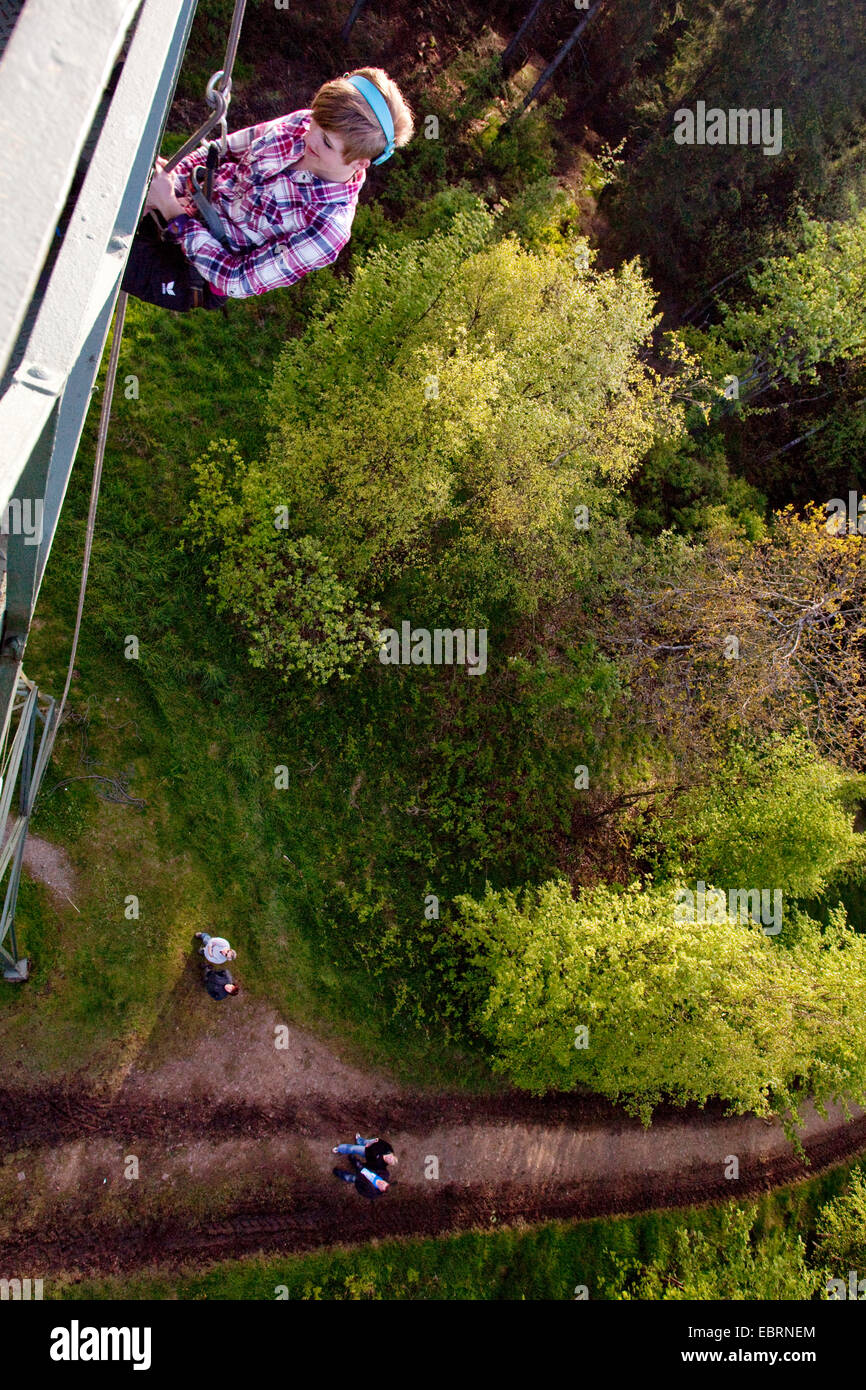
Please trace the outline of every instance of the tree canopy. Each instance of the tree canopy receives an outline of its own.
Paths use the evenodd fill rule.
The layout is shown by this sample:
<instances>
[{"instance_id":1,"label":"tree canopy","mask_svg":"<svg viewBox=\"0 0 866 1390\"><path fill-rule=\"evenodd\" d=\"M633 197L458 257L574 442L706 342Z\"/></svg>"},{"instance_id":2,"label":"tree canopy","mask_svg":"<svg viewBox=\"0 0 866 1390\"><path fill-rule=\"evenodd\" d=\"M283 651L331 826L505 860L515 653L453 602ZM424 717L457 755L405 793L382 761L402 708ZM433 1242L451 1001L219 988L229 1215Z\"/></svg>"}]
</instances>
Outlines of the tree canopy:
<instances>
[{"instance_id":1,"label":"tree canopy","mask_svg":"<svg viewBox=\"0 0 866 1390\"><path fill-rule=\"evenodd\" d=\"M446 604L449 621L481 626L497 601L523 614L567 594L579 541L573 508L622 488L656 435L681 429L682 410L673 400L673 383L646 363L646 350L655 324L653 295L636 262L609 273L580 272L560 254L526 252L513 237L488 243L495 225L490 213L459 213L450 232L368 256L334 308L312 320L301 338L288 342L278 364L268 406L272 445L264 462L243 463L230 451L215 451L195 470L199 489L188 524L194 543L212 546L211 574L223 604L245 628L259 656L281 670L284 651L302 652L302 628L333 634L334 660L306 672L324 680L337 669L336 648L370 624L371 605L388 602L388 590L406 574L420 575L430 609ZM264 614L261 585L249 575L264 564L272 573L289 573L299 599ZM275 530L272 520L282 507L287 527ZM327 591L308 569L315 562L317 575L329 574ZM463 586L454 587L455 570L465 570Z\"/></svg>"},{"instance_id":2,"label":"tree canopy","mask_svg":"<svg viewBox=\"0 0 866 1390\"><path fill-rule=\"evenodd\" d=\"M521 892L488 890L483 899L459 898L453 939L467 955L466 977L473 1025L491 1048L494 1066L520 1087L539 1093L583 1085L618 1102L647 1122L663 1100L681 1105L721 1097L737 1112L796 1114L803 1088L820 1100L862 1096L866 1087L866 940L852 931L839 911L826 931L801 913L786 913L782 935L769 937L758 924L742 923L725 912L718 921L675 922L675 885L583 888L575 898L567 881L555 880Z\"/></svg>"}]
</instances>

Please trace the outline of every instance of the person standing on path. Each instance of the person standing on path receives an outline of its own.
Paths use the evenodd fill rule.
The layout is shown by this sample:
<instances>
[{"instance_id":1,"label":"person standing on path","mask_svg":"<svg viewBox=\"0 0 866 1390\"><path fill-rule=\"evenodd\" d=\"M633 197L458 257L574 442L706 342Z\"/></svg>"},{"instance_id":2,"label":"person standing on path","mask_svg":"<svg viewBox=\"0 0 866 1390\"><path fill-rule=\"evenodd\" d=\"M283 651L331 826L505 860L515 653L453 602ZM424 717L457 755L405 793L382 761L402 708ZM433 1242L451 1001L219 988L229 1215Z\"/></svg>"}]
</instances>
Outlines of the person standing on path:
<instances>
[{"instance_id":1,"label":"person standing on path","mask_svg":"<svg viewBox=\"0 0 866 1390\"><path fill-rule=\"evenodd\" d=\"M199 949L199 953L205 957L203 981L206 989L211 998L220 1001L229 996L234 997L239 993L239 986L234 980L230 971L225 968L225 963L236 958L237 953L230 946L226 939L203 932L198 932L194 935L204 943Z\"/></svg>"},{"instance_id":2,"label":"person standing on path","mask_svg":"<svg viewBox=\"0 0 866 1390\"><path fill-rule=\"evenodd\" d=\"M216 970L209 966L205 966L204 975L204 984L210 997L218 1001L230 996L235 997L239 992L239 987L228 970Z\"/></svg>"},{"instance_id":3,"label":"person standing on path","mask_svg":"<svg viewBox=\"0 0 866 1390\"><path fill-rule=\"evenodd\" d=\"M210 965L221 967L227 962L236 958L237 952L231 948L227 939L210 935L204 932L197 932L195 936L203 942L203 946L198 949Z\"/></svg>"}]
</instances>

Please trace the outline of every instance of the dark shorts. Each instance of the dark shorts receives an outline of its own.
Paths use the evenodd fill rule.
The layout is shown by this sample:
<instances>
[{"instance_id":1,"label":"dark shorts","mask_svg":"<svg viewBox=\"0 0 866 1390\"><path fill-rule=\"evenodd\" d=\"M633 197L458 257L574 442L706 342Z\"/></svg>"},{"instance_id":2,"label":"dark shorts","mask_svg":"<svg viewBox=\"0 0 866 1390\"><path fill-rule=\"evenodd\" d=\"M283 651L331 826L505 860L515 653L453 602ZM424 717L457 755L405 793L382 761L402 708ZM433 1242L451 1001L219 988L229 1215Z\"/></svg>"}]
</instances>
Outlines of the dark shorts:
<instances>
[{"instance_id":1,"label":"dark shorts","mask_svg":"<svg viewBox=\"0 0 866 1390\"><path fill-rule=\"evenodd\" d=\"M163 220L147 213L142 219L135 235L121 286L122 290L136 298L176 312L186 312L195 308L219 309L229 297L218 294L205 282L177 244L162 238Z\"/></svg>"}]
</instances>

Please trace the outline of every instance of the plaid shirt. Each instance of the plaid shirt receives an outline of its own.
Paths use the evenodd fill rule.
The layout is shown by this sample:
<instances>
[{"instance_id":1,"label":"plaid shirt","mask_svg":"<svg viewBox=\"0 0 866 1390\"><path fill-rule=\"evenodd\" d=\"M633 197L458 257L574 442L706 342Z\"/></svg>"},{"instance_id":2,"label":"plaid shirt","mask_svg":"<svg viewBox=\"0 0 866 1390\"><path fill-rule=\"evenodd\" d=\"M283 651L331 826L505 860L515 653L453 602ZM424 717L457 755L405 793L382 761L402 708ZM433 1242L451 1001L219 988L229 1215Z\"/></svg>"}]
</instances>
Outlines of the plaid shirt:
<instances>
[{"instance_id":1,"label":"plaid shirt","mask_svg":"<svg viewBox=\"0 0 866 1390\"><path fill-rule=\"evenodd\" d=\"M328 182L308 172L290 167L303 157L311 110L302 110L234 133L229 138L227 155L214 174L212 201L224 225L230 249L221 246L199 219L189 194L192 167L206 163L207 141L173 168L177 200L191 210L170 220L165 235L179 244L186 256L216 293L241 299L293 284L310 271L332 264L350 237L359 191L365 180L365 170L360 170L346 183Z\"/></svg>"}]
</instances>

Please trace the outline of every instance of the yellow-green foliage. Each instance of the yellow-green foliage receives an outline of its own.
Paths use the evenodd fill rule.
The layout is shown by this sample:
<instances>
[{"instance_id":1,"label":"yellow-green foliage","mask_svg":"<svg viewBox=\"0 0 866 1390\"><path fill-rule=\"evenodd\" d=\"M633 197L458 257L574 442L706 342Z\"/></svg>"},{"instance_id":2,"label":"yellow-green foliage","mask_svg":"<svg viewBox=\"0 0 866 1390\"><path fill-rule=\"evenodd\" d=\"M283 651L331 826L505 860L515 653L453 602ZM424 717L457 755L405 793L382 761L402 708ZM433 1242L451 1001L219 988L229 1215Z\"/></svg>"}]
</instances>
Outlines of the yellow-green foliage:
<instances>
[{"instance_id":1,"label":"yellow-green foliage","mask_svg":"<svg viewBox=\"0 0 866 1390\"><path fill-rule=\"evenodd\" d=\"M818 365L862 356L866 345L866 323L862 309L866 283L866 209L847 222L821 223L800 217L804 246L795 254L770 258L748 279L759 306L727 311L720 333L731 342L742 343L756 353L764 353L776 371L796 383L802 378L816 381Z\"/></svg>"},{"instance_id":2,"label":"yellow-green foliage","mask_svg":"<svg viewBox=\"0 0 866 1390\"><path fill-rule=\"evenodd\" d=\"M624 1104L648 1122L652 1109L666 1099L682 1104L721 1096L738 1112L796 1109L799 1082L821 1101L839 1096L862 1097L866 1083L866 941L846 926L843 912L834 913L826 931L801 914L785 914L782 936L765 936L763 928L720 913L721 921L675 922L675 886L583 889L576 900L561 879L521 894L489 891L481 902L462 896L454 937L471 950L469 977L476 1029L492 1047L496 1066L521 1087L538 1092L581 1084Z\"/></svg>"},{"instance_id":3,"label":"yellow-green foliage","mask_svg":"<svg viewBox=\"0 0 866 1390\"><path fill-rule=\"evenodd\" d=\"M817 1220L816 1258L825 1260L835 1275L847 1272L852 1266L862 1273L866 1259L866 1172L861 1168L853 1168L846 1191L821 1208Z\"/></svg>"},{"instance_id":4,"label":"yellow-green foliage","mask_svg":"<svg viewBox=\"0 0 866 1390\"><path fill-rule=\"evenodd\" d=\"M392 569L409 546L429 547L437 524L450 519L491 534L522 556L543 534L559 528L582 481L601 476L617 486L625 480L651 439L658 412L673 417L665 391L636 358L653 325L651 290L634 264L615 277L578 276L563 260L526 252L510 239L465 258L447 278L431 272L431 252L413 247L360 268L350 297L387 319L389 286L416 276L428 291L417 296L421 312L396 343L365 348L356 313L336 315L327 340L329 383L322 381L317 402L295 388L318 344L318 330L288 346L277 375L270 407L277 436L266 470L273 496L285 497L299 528L317 532L339 564L356 573ZM338 331L348 317L351 341Z\"/></svg>"},{"instance_id":5,"label":"yellow-green foliage","mask_svg":"<svg viewBox=\"0 0 866 1390\"><path fill-rule=\"evenodd\" d=\"M785 738L775 737L754 748L734 748L705 784L691 789L651 819L642 849L655 857L656 869L672 877L678 870L722 887L769 885L802 898L816 896L847 873L863 867L864 838L854 830L854 807L866 788L866 779L848 774L820 757L807 738L798 732Z\"/></svg>"},{"instance_id":6,"label":"yellow-green foliage","mask_svg":"<svg viewBox=\"0 0 866 1390\"><path fill-rule=\"evenodd\" d=\"M822 1286L824 1272L808 1267L804 1239L785 1230L765 1232L759 1239L755 1227L756 1210L755 1206L723 1208L720 1217L721 1230L709 1237L694 1223L676 1228L666 1260L625 1258L610 1252L614 1275L602 1280L599 1296L623 1301L802 1300L816 1297Z\"/></svg>"}]
</instances>

